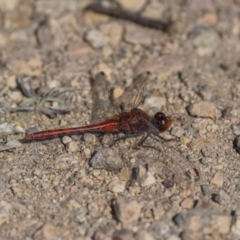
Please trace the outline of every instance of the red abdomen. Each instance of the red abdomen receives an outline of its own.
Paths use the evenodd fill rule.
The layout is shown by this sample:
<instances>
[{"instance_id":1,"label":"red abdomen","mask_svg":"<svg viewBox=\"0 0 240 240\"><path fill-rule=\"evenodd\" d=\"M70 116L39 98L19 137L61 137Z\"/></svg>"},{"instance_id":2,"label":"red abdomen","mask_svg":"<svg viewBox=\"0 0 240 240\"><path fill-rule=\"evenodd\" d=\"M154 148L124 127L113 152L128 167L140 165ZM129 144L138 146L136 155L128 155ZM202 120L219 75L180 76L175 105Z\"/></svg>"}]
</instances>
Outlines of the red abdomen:
<instances>
[{"instance_id":1,"label":"red abdomen","mask_svg":"<svg viewBox=\"0 0 240 240\"><path fill-rule=\"evenodd\" d=\"M72 128L58 129L52 130L47 130L34 133L28 134L25 136L25 140L37 140L46 139L54 137L59 137L65 135L76 134L80 134L88 132L92 133L96 132L114 132L119 132L119 127L118 120L114 120L110 119L102 123L87 126Z\"/></svg>"}]
</instances>

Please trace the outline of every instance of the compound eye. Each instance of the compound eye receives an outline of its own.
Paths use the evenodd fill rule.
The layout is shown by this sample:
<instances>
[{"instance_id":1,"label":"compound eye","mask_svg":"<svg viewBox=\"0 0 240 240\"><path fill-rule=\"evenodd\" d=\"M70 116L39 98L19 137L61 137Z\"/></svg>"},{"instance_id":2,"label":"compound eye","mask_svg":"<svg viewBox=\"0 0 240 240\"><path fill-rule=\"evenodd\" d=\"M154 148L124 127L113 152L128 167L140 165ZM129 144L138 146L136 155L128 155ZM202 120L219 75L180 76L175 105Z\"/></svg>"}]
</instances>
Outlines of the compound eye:
<instances>
[{"instance_id":1,"label":"compound eye","mask_svg":"<svg viewBox=\"0 0 240 240\"><path fill-rule=\"evenodd\" d=\"M162 112L157 112L155 115L155 119L164 118L165 117L166 119L166 115Z\"/></svg>"},{"instance_id":2,"label":"compound eye","mask_svg":"<svg viewBox=\"0 0 240 240\"><path fill-rule=\"evenodd\" d=\"M156 113L154 118L156 119L158 128L160 132L166 131L172 124L172 122L171 118L167 116L163 113L161 112L157 112L159 113Z\"/></svg>"}]
</instances>

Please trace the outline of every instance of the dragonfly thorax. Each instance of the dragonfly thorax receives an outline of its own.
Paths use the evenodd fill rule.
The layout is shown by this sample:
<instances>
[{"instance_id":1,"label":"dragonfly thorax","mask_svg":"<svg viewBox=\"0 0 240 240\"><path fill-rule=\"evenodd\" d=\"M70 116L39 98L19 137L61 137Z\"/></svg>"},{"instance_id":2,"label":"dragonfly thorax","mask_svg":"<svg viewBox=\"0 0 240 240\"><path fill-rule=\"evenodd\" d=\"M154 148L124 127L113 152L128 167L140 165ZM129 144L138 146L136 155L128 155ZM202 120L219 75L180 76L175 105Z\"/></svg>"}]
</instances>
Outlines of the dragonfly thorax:
<instances>
[{"instance_id":1,"label":"dragonfly thorax","mask_svg":"<svg viewBox=\"0 0 240 240\"><path fill-rule=\"evenodd\" d=\"M119 116L119 124L121 131L125 132L126 133L140 133L138 134L145 132L149 129L149 126L150 118L147 113L146 113L140 109L136 108L133 108L133 109L127 112L122 112Z\"/></svg>"}]
</instances>

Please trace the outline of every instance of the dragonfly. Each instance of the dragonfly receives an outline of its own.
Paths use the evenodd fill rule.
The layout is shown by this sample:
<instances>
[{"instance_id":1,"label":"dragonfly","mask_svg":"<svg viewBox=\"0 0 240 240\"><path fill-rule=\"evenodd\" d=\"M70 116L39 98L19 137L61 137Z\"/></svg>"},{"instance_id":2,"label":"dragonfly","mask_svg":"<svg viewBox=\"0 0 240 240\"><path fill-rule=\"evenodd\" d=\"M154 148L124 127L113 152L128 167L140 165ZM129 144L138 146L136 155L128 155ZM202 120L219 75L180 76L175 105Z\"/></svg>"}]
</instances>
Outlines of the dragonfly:
<instances>
[{"instance_id":1,"label":"dragonfly","mask_svg":"<svg viewBox=\"0 0 240 240\"><path fill-rule=\"evenodd\" d=\"M148 137L153 135L163 140L161 133L167 130L171 127L173 121L170 116L168 116L162 112L158 112L153 116L148 115L145 111L141 110L138 106L144 101L144 91L146 84L150 78L150 72L144 72L135 77L130 85L126 88L124 92L120 97L116 98L111 91L108 94L104 93L103 89L108 89L108 83L107 78L104 72L100 72L92 79L93 99L95 103L93 109L93 113L98 116L98 119L104 119L104 115L106 120L94 120L99 122L84 126L69 128L46 130L27 134L24 139L28 141L35 140L41 140L58 137L66 135L90 133L99 134L111 133L112 134L123 133L125 138L134 137L142 135L143 136L137 145L141 145ZM106 113L112 109L114 113L110 118L106 118Z\"/></svg>"}]
</instances>

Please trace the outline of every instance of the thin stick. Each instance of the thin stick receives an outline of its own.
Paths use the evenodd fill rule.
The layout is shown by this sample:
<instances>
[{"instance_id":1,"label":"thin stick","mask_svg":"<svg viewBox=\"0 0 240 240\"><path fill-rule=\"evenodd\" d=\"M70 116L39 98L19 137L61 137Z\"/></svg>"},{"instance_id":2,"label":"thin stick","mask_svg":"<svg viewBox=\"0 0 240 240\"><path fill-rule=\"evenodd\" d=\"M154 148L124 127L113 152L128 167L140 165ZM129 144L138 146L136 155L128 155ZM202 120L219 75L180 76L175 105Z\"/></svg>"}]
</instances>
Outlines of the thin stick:
<instances>
[{"instance_id":1,"label":"thin stick","mask_svg":"<svg viewBox=\"0 0 240 240\"><path fill-rule=\"evenodd\" d=\"M91 4L86 7L86 10L90 10L98 13L107 15L113 17L126 20L131 21L145 27L161 30L165 32L167 32L172 24L169 20L169 22L165 22L159 21L144 17L134 13L118 8L119 9L107 7L109 8L107 8L102 6L102 5L93 3L95 4Z\"/></svg>"}]
</instances>

